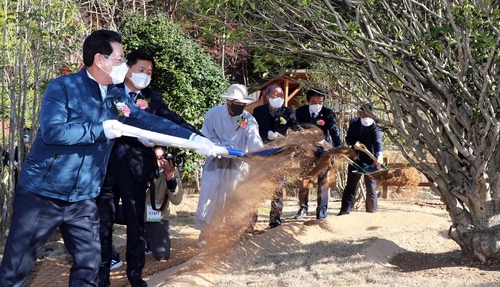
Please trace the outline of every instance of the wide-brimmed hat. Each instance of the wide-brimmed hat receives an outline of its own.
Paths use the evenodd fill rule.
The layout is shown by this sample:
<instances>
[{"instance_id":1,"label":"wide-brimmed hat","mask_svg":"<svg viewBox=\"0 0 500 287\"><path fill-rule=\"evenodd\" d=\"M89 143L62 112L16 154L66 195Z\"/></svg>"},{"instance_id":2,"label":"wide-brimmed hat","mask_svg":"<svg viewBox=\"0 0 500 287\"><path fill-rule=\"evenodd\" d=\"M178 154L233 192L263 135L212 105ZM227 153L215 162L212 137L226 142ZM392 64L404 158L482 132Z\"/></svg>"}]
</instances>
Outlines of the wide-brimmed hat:
<instances>
[{"instance_id":1,"label":"wide-brimmed hat","mask_svg":"<svg viewBox=\"0 0 500 287\"><path fill-rule=\"evenodd\" d=\"M229 100L233 100L239 102L247 104L251 103L255 101L252 97L248 97L248 93L247 89L244 85L238 84L233 84L231 85L230 85L226 94L222 94L221 97Z\"/></svg>"}]
</instances>

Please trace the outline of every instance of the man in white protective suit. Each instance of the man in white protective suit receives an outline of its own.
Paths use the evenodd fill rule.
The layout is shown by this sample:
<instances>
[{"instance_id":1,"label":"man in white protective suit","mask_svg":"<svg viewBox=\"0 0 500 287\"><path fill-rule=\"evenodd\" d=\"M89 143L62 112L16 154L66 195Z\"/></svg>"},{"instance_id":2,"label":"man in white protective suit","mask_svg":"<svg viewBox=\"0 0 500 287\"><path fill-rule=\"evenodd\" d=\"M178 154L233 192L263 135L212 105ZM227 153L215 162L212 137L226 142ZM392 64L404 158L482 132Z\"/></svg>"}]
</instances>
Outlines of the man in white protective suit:
<instances>
[{"instance_id":1,"label":"man in white protective suit","mask_svg":"<svg viewBox=\"0 0 500 287\"><path fill-rule=\"evenodd\" d=\"M241 150L246 152L253 151L263 147L263 142L259 134L258 125L255 119L249 112L245 110L246 105L253 102L254 98L248 97L246 86L239 84L233 84L228 89L227 93L220 96L226 99L226 104L212 108L206 113L203 126L201 131L205 137L217 145L228 148ZM206 231L210 224L224 224L221 222L212 222L215 211L225 207L225 202L230 192L235 190L239 183L245 180L249 172L249 164L242 160L237 158L218 157L208 156L203 169L200 195L196 215L195 228L201 231L199 241L199 245L206 244Z\"/></svg>"}]
</instances>

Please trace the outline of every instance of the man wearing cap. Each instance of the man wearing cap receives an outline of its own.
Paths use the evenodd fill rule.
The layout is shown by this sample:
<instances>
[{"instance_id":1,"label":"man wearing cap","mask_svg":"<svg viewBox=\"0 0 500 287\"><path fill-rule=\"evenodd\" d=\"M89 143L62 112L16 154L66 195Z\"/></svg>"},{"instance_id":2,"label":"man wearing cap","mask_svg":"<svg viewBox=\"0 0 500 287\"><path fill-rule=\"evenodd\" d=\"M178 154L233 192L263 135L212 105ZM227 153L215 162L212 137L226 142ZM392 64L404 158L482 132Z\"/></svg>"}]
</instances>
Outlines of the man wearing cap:
<instances>
[{"instance_id":1,"label":"man wearing cap","mask_svg":"<svg viewBox=\"0 0 500 287\"><path fill-rule=\"evenodd\" d=\"M247 88L243 85L239 84L233 84L228 89L226 94L220 96L226 100L226 104L212 108L206 114L201 132L211 141L216 145L234 149L242 150L246 152L253 151L263 147L263 143L259 134L258 125L255 119L245 108L247 104L251 103L255 100L248 96ZM204 244L204 232L212 222L214 214L217 209L224 208L224 202L228 194L236 188L239 183L245 180L249 170L249 165L240 159L208 156L203 169L200 195L196 214L195 225L196 229L201 230L199 243Z\"/></svg>"},{"instance_id":2,"label":"man wearing cap","mask_svg":"<svg viewBox=\"0 0 500 287\"><path fill-rule=\"evenodd\" d=\"M335 115L331 109L323 106L325 96L325 92L318 88L311 88L306 95L306 99L308 104L298 108L296 112L297 119L299 123L317 127L323 131L325 139L329 144L335 147L342 146L342 143L340 137L340 132L336 124ZM329 190L329 182L328 178L330 166L328 167L318 176L317 187L317 200L316 219L326 219L327 213ZM294 217L296 219L300 219L307 215L309 195L309 187L304 187L299 190L299 210ZM323 151L322 147L318 147L318 152L315 154L317 159Z\"/></svg>"},{"instance_id":3,"label":"man wearing cap","mask_svg":"<svg viewBox=\"0 0 500 287\"><path fill-rule=\"evenodd\" d=\"M380 129L374 121L372 117L374 114L373 106L369 101L359 107L359 117L354 118L351 122L347 131L346 140L347 144L356 151L357 157L356 163L362 167L379 167L383 160L382 133ZM341 209L338 215L345 215L350 213L351 205L355 197L355 192L359 181L362 175L358 173L354 173L355 168L350 165L348 168L348 174L347 183L343 193ZM366 212L376 213L378 208L378 199L376 189L376 181L368 176L364 176L364 180L366 189L366 197L365 204ZM377 157L377 161L373 161L368 155L359 151L363 144L371 153Z\"/></svg>"},{"instance_id":4,"label":"man wearing cap","mask_svg":"<svg viewBox=\"0 0 500 287\"><path fill-rule=\"evenodd\" d=\"M260 136L266 143L281 137L285 137L289 128L295 131L300 131L304 129L299 124L294 113L293 109L283 106L284 100L284 94L282 89L278 84L273 84L266 88L266 98L269 104L265 104L255 108L253 114L258 123ZM271 202L271 206L269 226L272 228L282 225L281 216L283 205L283 190L281 187L276 192Z\"/></svg>"}]
</instances>

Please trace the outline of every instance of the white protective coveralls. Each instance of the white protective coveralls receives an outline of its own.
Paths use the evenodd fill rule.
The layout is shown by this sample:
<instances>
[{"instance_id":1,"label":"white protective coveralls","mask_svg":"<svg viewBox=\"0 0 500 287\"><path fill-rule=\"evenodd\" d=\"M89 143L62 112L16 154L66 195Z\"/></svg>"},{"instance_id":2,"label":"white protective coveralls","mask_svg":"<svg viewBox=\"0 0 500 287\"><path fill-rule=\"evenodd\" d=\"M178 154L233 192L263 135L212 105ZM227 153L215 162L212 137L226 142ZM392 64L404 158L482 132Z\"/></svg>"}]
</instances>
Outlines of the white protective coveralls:
<instances>
[{"instance_id":1,"label":"white protective coveralls","mask_svg":"<svg viewBox=\"0 0 500 287\"><path fill-rule=\"evenodd\" d=\"M212 218L216 209L224 207L224 203L227 197L229 192L234 191L238 184L246 179L249 172L249 164L242 160L237 158L216 157L210 156L206 158L202 175L200 196L196 213L195 226L196 229L203 230L206 224L211 224ZM263 142L259 134L258 125L255 119L250 113L245 110L242 115L231 117L228 112L228 106L225 104L211 109L206 113L203 126L201 132L210 140L217 145L240 150L247 152L256 150L263 147ZM237 122L244 118L247 126L244 128Z\"/></svg>"}]
</instances>

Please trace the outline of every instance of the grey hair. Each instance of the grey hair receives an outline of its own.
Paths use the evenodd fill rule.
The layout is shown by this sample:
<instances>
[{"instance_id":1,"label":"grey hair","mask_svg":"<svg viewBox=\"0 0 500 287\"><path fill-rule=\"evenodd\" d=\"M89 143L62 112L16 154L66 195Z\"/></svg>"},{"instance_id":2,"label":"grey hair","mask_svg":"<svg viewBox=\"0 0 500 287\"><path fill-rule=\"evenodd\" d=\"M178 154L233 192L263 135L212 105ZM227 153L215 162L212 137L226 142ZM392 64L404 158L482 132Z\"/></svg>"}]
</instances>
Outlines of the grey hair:
<instances>
[{"instance_id":1,"label":"grey hair","mask_svg":"<svg viewBox=\"0 0 500 287\"><path fill-rule=\"evenodd\" d=\"M269 95L272 91L272 90L276 88L281 88L279 89L283 90L281 86L277 84L273 84L269 86L266 89L266 95Z\"/></svg>"}]
</instances>

